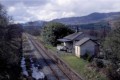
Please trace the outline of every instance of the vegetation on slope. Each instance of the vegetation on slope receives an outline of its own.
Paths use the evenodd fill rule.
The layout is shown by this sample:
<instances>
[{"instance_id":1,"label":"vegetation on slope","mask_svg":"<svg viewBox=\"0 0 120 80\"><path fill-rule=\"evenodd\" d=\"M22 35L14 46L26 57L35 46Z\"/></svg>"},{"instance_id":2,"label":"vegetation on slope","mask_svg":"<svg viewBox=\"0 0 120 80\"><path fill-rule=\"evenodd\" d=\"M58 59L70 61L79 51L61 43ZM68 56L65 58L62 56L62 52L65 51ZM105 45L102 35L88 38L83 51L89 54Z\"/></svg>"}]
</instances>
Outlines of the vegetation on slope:
<instances>
[{"instance_id":1,"label":"vegetation on slope","mask_svg":"<svg viewBox=\"0 0 120 80\"><path fill-rule=\"evenodd\" d=\"M21 40L22 34L22 30L19 25L8 25L10 24L9 21L10 21L5 9L4 8L0 3L0 80L19 80L21 70L20 72L20 58L22 51L22 38Z\"/></svg>"},{"instance_id":2,"label":"vegetation on slope","mask_svg":"<svg viewBox=\"0 0 120 80\"><path fill-rule=\"evenodd\" d=\"M113 29L105 39L105 42L104 40L103 44L104 58L110 61L112 63L109 65L107 65L108 71L108 76L110 79L111 80L119 80L120 78L120 20L118 20L118 21L114 23L115 29Z\"/></svg>"},{"instance_id":3,"label":"vegetation on slope","mask_svg":"<svg viewBox=\"0 0 120 80\"><path fill-rule=\"evenodd\" d=\"M107 80L105 76L105 75L95 71L95 69L90 69L87 67L89 64L90 63L82 59L80 59L72 55L63 55L61 56L60 56L63 60L69 64L71 68L72 68L78 73L88 80Z\"/></svg>"}]
</instances>

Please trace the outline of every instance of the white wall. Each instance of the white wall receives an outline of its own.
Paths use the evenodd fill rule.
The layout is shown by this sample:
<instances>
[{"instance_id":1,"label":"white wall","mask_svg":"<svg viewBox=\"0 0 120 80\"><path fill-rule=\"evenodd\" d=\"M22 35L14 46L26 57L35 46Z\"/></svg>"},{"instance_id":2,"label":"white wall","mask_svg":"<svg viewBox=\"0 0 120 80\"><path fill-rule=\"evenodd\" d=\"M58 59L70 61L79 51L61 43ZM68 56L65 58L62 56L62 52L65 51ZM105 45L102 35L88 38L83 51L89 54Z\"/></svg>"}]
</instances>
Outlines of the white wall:
<instances>
[{"instance_id":1,"label":"white wall","mask_svg":"<svg viewBox=\"0 0 120 80\"><path fill-rule=\"evenodd\" d=\"M80 47L79 46L75 46L75 55L78 57L80 57Z\"/></svg>"},{"instance_id":2,"label":"white wall","mask_svg":"<svg viewBox=\"0 0 120 80\"><path fill-rule=\"evenodd\" d=\"M64 41L64 46L66 46L66 43Z\"/></svg>"},{"instance_id":3,"label":"white wall","mask_svg":"<svg viewBox=\"0 0 120 80\"><path fill-rule=\"evenodd\" d=\"M64 42L64 46L65 46L71 49L72 47L73 49L73 44L68 42Z\"/></svg>"}]
</instances>

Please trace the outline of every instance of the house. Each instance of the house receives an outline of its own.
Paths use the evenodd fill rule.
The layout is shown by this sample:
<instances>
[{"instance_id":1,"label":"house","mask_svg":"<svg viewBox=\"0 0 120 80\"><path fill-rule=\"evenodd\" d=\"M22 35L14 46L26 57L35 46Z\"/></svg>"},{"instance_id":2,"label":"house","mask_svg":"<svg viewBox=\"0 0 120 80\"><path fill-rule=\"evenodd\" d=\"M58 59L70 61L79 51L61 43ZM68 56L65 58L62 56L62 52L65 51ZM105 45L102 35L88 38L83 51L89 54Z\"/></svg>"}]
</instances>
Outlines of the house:
<instances>
[{"instance_id":1,"label":"house","mask_svg":"<svg viewBox=\"0 0 120 80\"><path fill-rule=\"evenodd\" d=\"M93 40L88 37L85 37L79 41L75 44L75 55L78 57L80 57L86 54L86 53L90 53L88 54L92 56L93 55L97 55L98 51L99 51L99 47L98 43L95 43L97 42Z\"/></svg>"},{"instance_id":2,"label":"house","mask_svg":"<svg viewBox=\"0 0 120 80\"><path fill-rule=\"evenodd\" d=\"M75 48L74 45L75 47L76 42L80 41L82 38L87 37L87 35L82 32L76 32L74 33L69 35L62 38L63 39L58 39L58 41L63 42L64 47L65 47L68 52L74 52Z\"/></svg>"},{"instance_id":3,"label":"house","mask_svg":"<svg viewBox=\"0 0 120 80\"><path fill-rule=\"evenodd\" d=\"M97 42L96 43L97 39L96 38L83 33L84 32L76 32L74 33L69 35L62 38L63 39L58 39L58 41L63 42L63 46L61 50L65 50L68 52L76 53L74 54L78 57L80 57L84 55L84 54L89 53L91 55L97 55L97 54L99 51L99 46ZM61 47L56 47L59 49L62 47L60 46ZM63 48L64 46L64 49Z\"/></svg>"}]
</instances>

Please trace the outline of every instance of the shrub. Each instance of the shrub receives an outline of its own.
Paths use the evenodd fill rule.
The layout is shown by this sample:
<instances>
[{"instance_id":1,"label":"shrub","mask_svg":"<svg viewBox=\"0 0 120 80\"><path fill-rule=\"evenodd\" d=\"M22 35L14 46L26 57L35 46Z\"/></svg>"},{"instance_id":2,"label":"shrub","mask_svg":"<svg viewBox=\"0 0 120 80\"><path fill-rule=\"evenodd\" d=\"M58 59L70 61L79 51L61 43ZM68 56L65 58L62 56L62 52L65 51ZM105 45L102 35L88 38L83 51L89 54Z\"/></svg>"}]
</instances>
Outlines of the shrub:
<instances>
[{"instance_id":1,"label":"shrub","mask_svg":"<svg viewBox=\"0 0 120 80\"><path fill-rule=\"evenodd\" d=\"M86 53L81 57L84 59L90 62L93 60L94 56L95 55L91 55L90 52L86 51Z\"/></svg>"},{"instance_id":2,"label":"shrub","mask_svg":"<svg viewBox=\"0 0 120 80\"><path fill-rule=\"evenodd\" d=\"M104 66L104 64L102 60L96 60L96 64L98 68L103 68Z\"/></svg>"},{"instance_id":3,"label":"shrub","mask_svg":"<svg viewBox=\"0 0 120 80\"><path fill-rule=\"evenodd\" d=\"M120 75L117 71L118 67L116 65L112 64L112 65L107 66L107 77L111 80L119 80L120 79Z\"/></svg>"}]
</instances>

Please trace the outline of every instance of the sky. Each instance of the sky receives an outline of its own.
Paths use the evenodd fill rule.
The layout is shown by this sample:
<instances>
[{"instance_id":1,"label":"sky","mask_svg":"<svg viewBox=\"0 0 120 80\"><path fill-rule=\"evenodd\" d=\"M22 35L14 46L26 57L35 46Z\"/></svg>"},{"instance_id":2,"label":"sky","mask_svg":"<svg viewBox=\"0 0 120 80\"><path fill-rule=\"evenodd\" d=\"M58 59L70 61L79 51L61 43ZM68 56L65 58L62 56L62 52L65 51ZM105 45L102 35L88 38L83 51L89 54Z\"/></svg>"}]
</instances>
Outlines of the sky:
<instances>
[{"instance_id":1,"label":"sky","mask_svg":"<svg viewBox=\"0 0 120 80\"><path fill-rule=\"evenodd\" d=\"M0 3L4 5L5 6L7 10L9 15L12 16L15 22L22 22L22 23L24 22L40 20L50 21L50 20L58 18L71 17L84 16L94 12L99 12L103 13L112 12L119 12L120 10L120 0L0 0Z\"/></svg>"}]
</instances>

